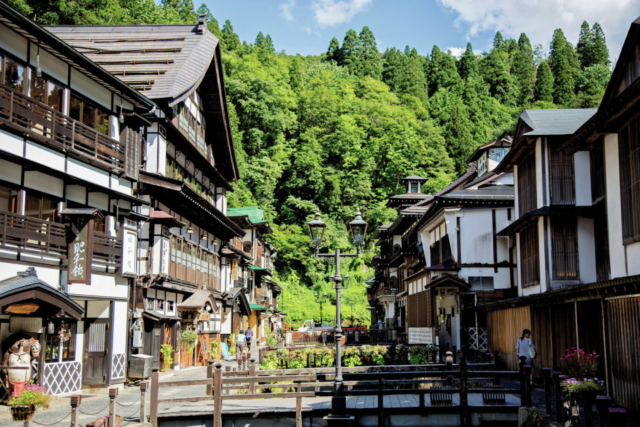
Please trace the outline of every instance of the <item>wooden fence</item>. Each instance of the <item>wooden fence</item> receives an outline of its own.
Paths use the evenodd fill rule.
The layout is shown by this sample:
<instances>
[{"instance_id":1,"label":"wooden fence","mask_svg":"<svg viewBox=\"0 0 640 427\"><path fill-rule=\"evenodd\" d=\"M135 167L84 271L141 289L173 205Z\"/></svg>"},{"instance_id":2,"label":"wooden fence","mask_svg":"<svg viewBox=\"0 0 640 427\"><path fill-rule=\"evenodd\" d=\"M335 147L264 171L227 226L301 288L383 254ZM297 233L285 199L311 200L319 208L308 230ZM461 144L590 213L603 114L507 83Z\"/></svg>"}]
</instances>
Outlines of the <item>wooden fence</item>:
<instances>
[{"instance_id":1,"label":"wooden fence","mask_svg":"<svg viewBox=\"0 0 640 427\"><path fill-rule=\"evenodd\" d=\"M472 410L499 413L513 413L519 406L504 404L505 393L520 395L524 406L529 405L531 397L527 372L509 371L497 371L491 363L467 363L463 357L459 365L382 366L344 368L344 396L375 396L378 402L377 413L380 425L384 425L385 413L391 410L382 403L385 395L419 395L419 408L402 408L403 413L414 411L420 414L460 414L461 426L469 426L471 413L468 401L469 394L482 394L485 404L492 403L488 410L478 406ZM302 426L302 399L333 395L335 368L279 370L259 371L253 358L248 365L243 366L246 370L233 372L223 371L221 363L209 363L207 379L186 381L159 382L159 372L154 369L151 388L150 422L154 427L158 426L158 407L162 402L171 404L214 400L213 427L222 427L223 401L283 398L296 398L296 426ZM177 386L207 385L207 396L163 399L159 399L159 388ZM521 387L510 389L500 385L500 378L514 378L520 380ZM295 391L262 393L275 388L291 389ZM452 403L456 394L460 402L457 406ZM425 395L430 395L430 406L425 401ZM424 384L444 386L444 388L428 387ZM275 387L273 382L280 382Z\"/></svg>"}]
</instances>

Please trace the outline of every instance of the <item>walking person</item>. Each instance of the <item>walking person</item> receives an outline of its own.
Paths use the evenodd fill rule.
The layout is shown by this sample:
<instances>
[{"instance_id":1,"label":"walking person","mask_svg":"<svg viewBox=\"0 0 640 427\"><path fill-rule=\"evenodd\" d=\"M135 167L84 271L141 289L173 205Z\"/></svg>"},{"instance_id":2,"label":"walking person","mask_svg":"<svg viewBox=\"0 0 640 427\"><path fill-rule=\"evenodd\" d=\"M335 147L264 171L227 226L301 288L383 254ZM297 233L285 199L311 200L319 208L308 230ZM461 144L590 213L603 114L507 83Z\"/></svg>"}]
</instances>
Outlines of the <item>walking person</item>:
<instances>
[{"instance_id":1,"label":"walking person","mask_svg":"<svg viewBox=\"0 0 640 427\"><path fill-rule=\"evenodd\" d=\"M533 360L537 357L537 353L536 348L531 338L531 331L527 329L524 329L522 335L518 340L516 344L515 350L518 357L520 361L520 365L533 365ZM532 368L530 381L531 380L532 382L533 370Z\"/></svg>"},{"instance_id":2,"label":"walking person","mask_svg":"<svg viewBox=\"0 0 640 427\"><path fill-rule=\"evenodd\" d=\"M237 334L236 337L236 357L237 359L241 357L242 357L243 352L244 348L244 344L246 340L246 337L243 331L240 329Z\"/></svg>"},{"instance_id":3,"label":"walking person","mask_svg":"<svg viewBox=\"0 0 640 427\"><path fill-rule=\"evenodd\" d=\"M250 355L251 349L251 345L253 334L251 327L249 327L246 329L245 336L246 338L247 350Z\"/></svg>"}]
</instances>

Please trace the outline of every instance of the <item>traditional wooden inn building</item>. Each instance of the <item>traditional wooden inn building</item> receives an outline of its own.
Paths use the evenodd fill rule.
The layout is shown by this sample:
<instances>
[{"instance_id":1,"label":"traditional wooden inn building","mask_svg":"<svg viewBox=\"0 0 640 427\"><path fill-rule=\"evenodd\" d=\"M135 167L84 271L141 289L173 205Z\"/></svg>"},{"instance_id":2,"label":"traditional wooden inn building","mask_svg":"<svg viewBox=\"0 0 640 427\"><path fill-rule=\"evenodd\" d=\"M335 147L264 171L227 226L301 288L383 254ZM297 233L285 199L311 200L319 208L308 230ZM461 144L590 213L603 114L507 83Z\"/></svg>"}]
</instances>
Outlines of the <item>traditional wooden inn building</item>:
<instances>
[{"instance_id":1,"label":"traditional wooden inn building","mask_svg":"<svg viewBox=\"0 0 640 427\"><path fill-rule=\"evenodd\" d=\"M425 178L414 176L403 179L409 188L406 194L390 197L388 206L400 208L395 222L381 227L377 230L381 252L377 260L377 270L374 284L370 288L370 300L375 311L387 315L386 325L397 327L410 343L439 343L455 348L467 343L470 337L476 344L480 339L480 327L475 318L464 319L462 308L467 304L475 304L478 299L505 297L512 285L510 279L515 268L508 239L487 239L487 227L507 223L513 204L513 178L511 173L496 173L494 169L510 148L512 142L505 138L500 138L478 148L469 160L468 170L444 189L434 195L416 194ZM469 337L462 332L472 332Z\"/></svg>"},{"instance_id":2,"label":"traditional wooden inn building","mask_svg":"<svg viewBox=\"0 0 640 427\"><path fill-rule=\"evenodd\" d=\"M282 327L282 313L278 308L278 296L281 292L279 285L271 279L274 272L273 261L277 255L277 251L271 243L264 238L265 234L273 234L268 221L264 219L264 211L256 207L228 208L228 216L242 228L244 233L243 242L243 250L251 255L254 261L249 268L249 278L246 290L251 310L248 326L252 329L255 343L259 343L265 339L267 331L274 332Z\"/></svg>"},{"instance_id":3,"label":"traditional wooden inn building","mask_svg":"<svg viewBox=\"0 0 640 427\"><path fill-rule=\"evenodd\" d=\"M142 168L139 177L139 195L150 204L137 212L148 218L140 232L139 268L131 303L135 321L133 328L143 332L143 340L132 343L133 351L153 355L158 364L161 344L169 344L175 349L174 366L204 365L210 354L210 342L240 326L242 317L251 314L245 293L247 273L254 257L245 251L242 242L244 231L227 217L227 192L239 176L229 121L219 41L206 27L206 20L202 17L197 25L67 26L49 27L51 31L128 85L154 101L158 107L153 114L140 118L146 128L145 141L141 148ZM193 354L186 343L180 344L179 336L182 329L193 329L199 334Z\"/></svg>"},{"instance_id":4,"label":"traditional wooden inn building","mask_svg":"<svg viewBox=\"0 0 640 427\"><path fill-rule=\"evenodd\" d=\"M519 298L480 307L487 315L491 348L499 351L500 361L509 367L515 364L510 353L518 333L524 328L530 328L538 348L540 366L561 367L560 357L572 347L600 354L600 378L604 378L608 392L616 404L635 410L640 410L640 374L637 368L637 355L640 350L634 331L640 330L640 262L640 136L640 18L632 24L601 104L597 110L584 110L536 112L524 112L518 124L518 137L504 165L515 171L517 220L499 234L515 234L522 269L518 285ZM568 114L574 129L565 129L560 136L551 130L566 126Z\"/></svg>"},{"instance_id":5,"label":"traditional wooden inn building","mask_svg":"<svg viewBox=\"0 0 640 427\"><path fill-rule=\"evenodd\" d=\"M54 394L78 392L83 385L90 387L124 383L128 349L128 307L130 291L136 278L137 230L140 209L150 203L137 196L136 190L141 162L142 117L156 109L155 103L106 71L57 37L0 2L0 309L0 338L3 354L11 358L17 347L9 348L20 340L26 340L33 364L32 377Z\"/></svg>"}]
</instances>

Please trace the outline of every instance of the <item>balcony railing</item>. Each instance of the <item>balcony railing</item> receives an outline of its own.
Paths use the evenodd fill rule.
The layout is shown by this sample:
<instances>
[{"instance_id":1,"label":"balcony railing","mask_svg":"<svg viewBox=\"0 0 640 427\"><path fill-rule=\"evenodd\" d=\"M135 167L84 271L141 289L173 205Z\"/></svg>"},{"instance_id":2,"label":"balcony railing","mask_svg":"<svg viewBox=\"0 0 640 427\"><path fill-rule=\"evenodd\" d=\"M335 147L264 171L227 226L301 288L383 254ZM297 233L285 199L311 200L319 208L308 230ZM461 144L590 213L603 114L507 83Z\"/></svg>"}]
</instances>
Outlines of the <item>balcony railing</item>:
<instances>
[{"instance_id":1,"label":"balcony railing","mask_svg":"<svg viewBox=\"0 0 640 427\"><path fill-rule=\"evenodd\" d=\"M92 271L98 271L113 272L118 271L121 265L122 249L122 240L116 237L96 232L93 232L93 251Z\"/></svg>"},{"instance_id":2,"label":"balcony railing","mask_svg":"<svg viewBox=\"0 0 640 427\"><path fill-rule=\"evenodd\" d=\"M67 258L67 251L66 228L64 225L20 215L5 211L0 211L0 246L3 250L18 253L30 254L36 256L43 256L60 259Z\"/></svg>"},{"instance_id":3,"label":"balcony railing","mask_svg":"<svg viewBox=\"0 0 640 427\"><path fill-rule=\"evenodd\" d=\"M126 145L99 132L70 117L63 114L5 85L0 84L0 122L18 131L28 133L30 138L77 156L84 160L103 168L118 173L124 173L126 165Z\"/></svg>"},{"instance_id":4,"label":"balcony railing","mask_svg":"<svg viewBox=\"0 0 640 427\"><path fill-rule=\"evenodd\" d=\"M270 271L273 272L273 263L271 259L272 258L266 257L265 260L265 264L264 268L265 268Z\"/></svg>"},{"instance_id":5,"label":"balcony railing","mask_svg":"<svg viewBox=\"0 0 640 427\"><path fill-rule=\"evenodd\" d=\"M246 284L245 279L240 278L238 279L233 280L234 286L235 287L244 288L246 287L245 282Z\"/></svg>"},{"instance_id":6,"label":"balcony railing","mask_svg":"<svg viewBox=\"0 0 640 427\"><path fill-rule=\"evenodd\" d=\"M386 296L392 296L398 293L398 292L397 288L385 287L383 287L378 290L375 294L375 298L378 299L379 297Z\"/></svg>"}]
</instances>

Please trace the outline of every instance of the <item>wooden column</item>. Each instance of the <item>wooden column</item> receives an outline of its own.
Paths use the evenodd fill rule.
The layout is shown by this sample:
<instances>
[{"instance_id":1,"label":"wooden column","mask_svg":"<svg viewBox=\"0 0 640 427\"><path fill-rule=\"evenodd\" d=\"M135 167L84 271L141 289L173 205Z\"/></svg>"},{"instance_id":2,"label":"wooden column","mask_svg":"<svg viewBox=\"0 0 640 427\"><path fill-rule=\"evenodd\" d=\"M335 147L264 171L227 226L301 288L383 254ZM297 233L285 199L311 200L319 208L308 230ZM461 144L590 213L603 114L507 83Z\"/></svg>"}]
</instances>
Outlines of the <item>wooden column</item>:
<instances>
[{"instance_id":1,"label":"wooden column","mask_svg":"<svg viewBox=\"0 0 640 427\"><path fill-rule=\"evenodd\" d=\"M81 402L82 395L72 395L71 398L71 427L79 427L78 416L79 418L79 409Z\"/></svg>"},{"instance_id":2,"label":"wooden column","mask_svg":"<svg viewBox=\"0 0 640 427\"><path fill-rule=\"evenodd\" d=\"M460 417L462 427L467 427L471 425L471 421L468 410L468 395L467 372L467 365L466 358L463 354L460 359L459 367L460 369L460 408L461 412Z\"/></svg>"},{"instance_id":3,"label":"wooden column","mask_svg":"<svg viewBox=\"0 0 640 427\"><path fill-rule=\"evenodd\" d=\"M547 414L551 414L551 368L545 367L541 369L544 383L545 397L545 409Z\"/></svg>"},{"instance_id":4,"label":"wooden column","mask_svg":"<svg viewBox=\"0 0 640 427\"><path fill-rule=\"evenodd\" d=\"M142 423L146 423L147 414L146 397L146 393L149 384L148 381L142 381L140 385L140 390L141 394L140 401L140 422Z\"/></svg>"},{"instance_id":5,"label":"wooden column","mask_svg":"<svg viewBox=\"0 0 640 427\"><path fill-rule=\"evenodd\" d=\"M255 376L256 368L256 362L254 358L250 358L250 363L248 369L248 373L249 377L253 377ZM249 383L249 394L254 394L255 392L255 382L253 381Z\"/></svg>"},{"instance_id":6,"label":"wooden column","mask_svg":"<svg viewBox=\"0 0 640 427\"><path fill-rule=\"evenodd\" d=\"M302 427L302 397L297 395L296 400L296 427ZM300 382L296 381L296 392L301 394L302 390L302 385ZM254 385L253 381L251 384Z\"/></svg>"},{"instance_id":7,"label":"wooden column","mask_svg":"<svg viewBox=\"0 0 640 427\"><path fill-rule=\"evenodd\" d=\"M150 422L153 427L157 427L158 404L159 390L159 367L153 367L152 374L151 388L150 405Z\"/></svg>"},{"instance_id":8,"label":"wooden column","mask_svg":"<svg viewBox=\"0 0 640 427\"><path fill-rule=\"evenodd\" d=\"M113 388L109 388L109 396L110 400L109 405L109 426L111 427L115 427L116 425L116 399L118 395L118 389L114 387Z\"/></svg>"},{"instance_id":9,"label":"wooden column","mask_svg":"<svg viewBox=\"0 0 640 427\"><path fill-rule=\"evenodd\" d=\"M214 402L214 412L213 427L222 427L222 363L219 362L215 364L214 377L214 388L213 392Z\"/></svg>"}]
</instances>

